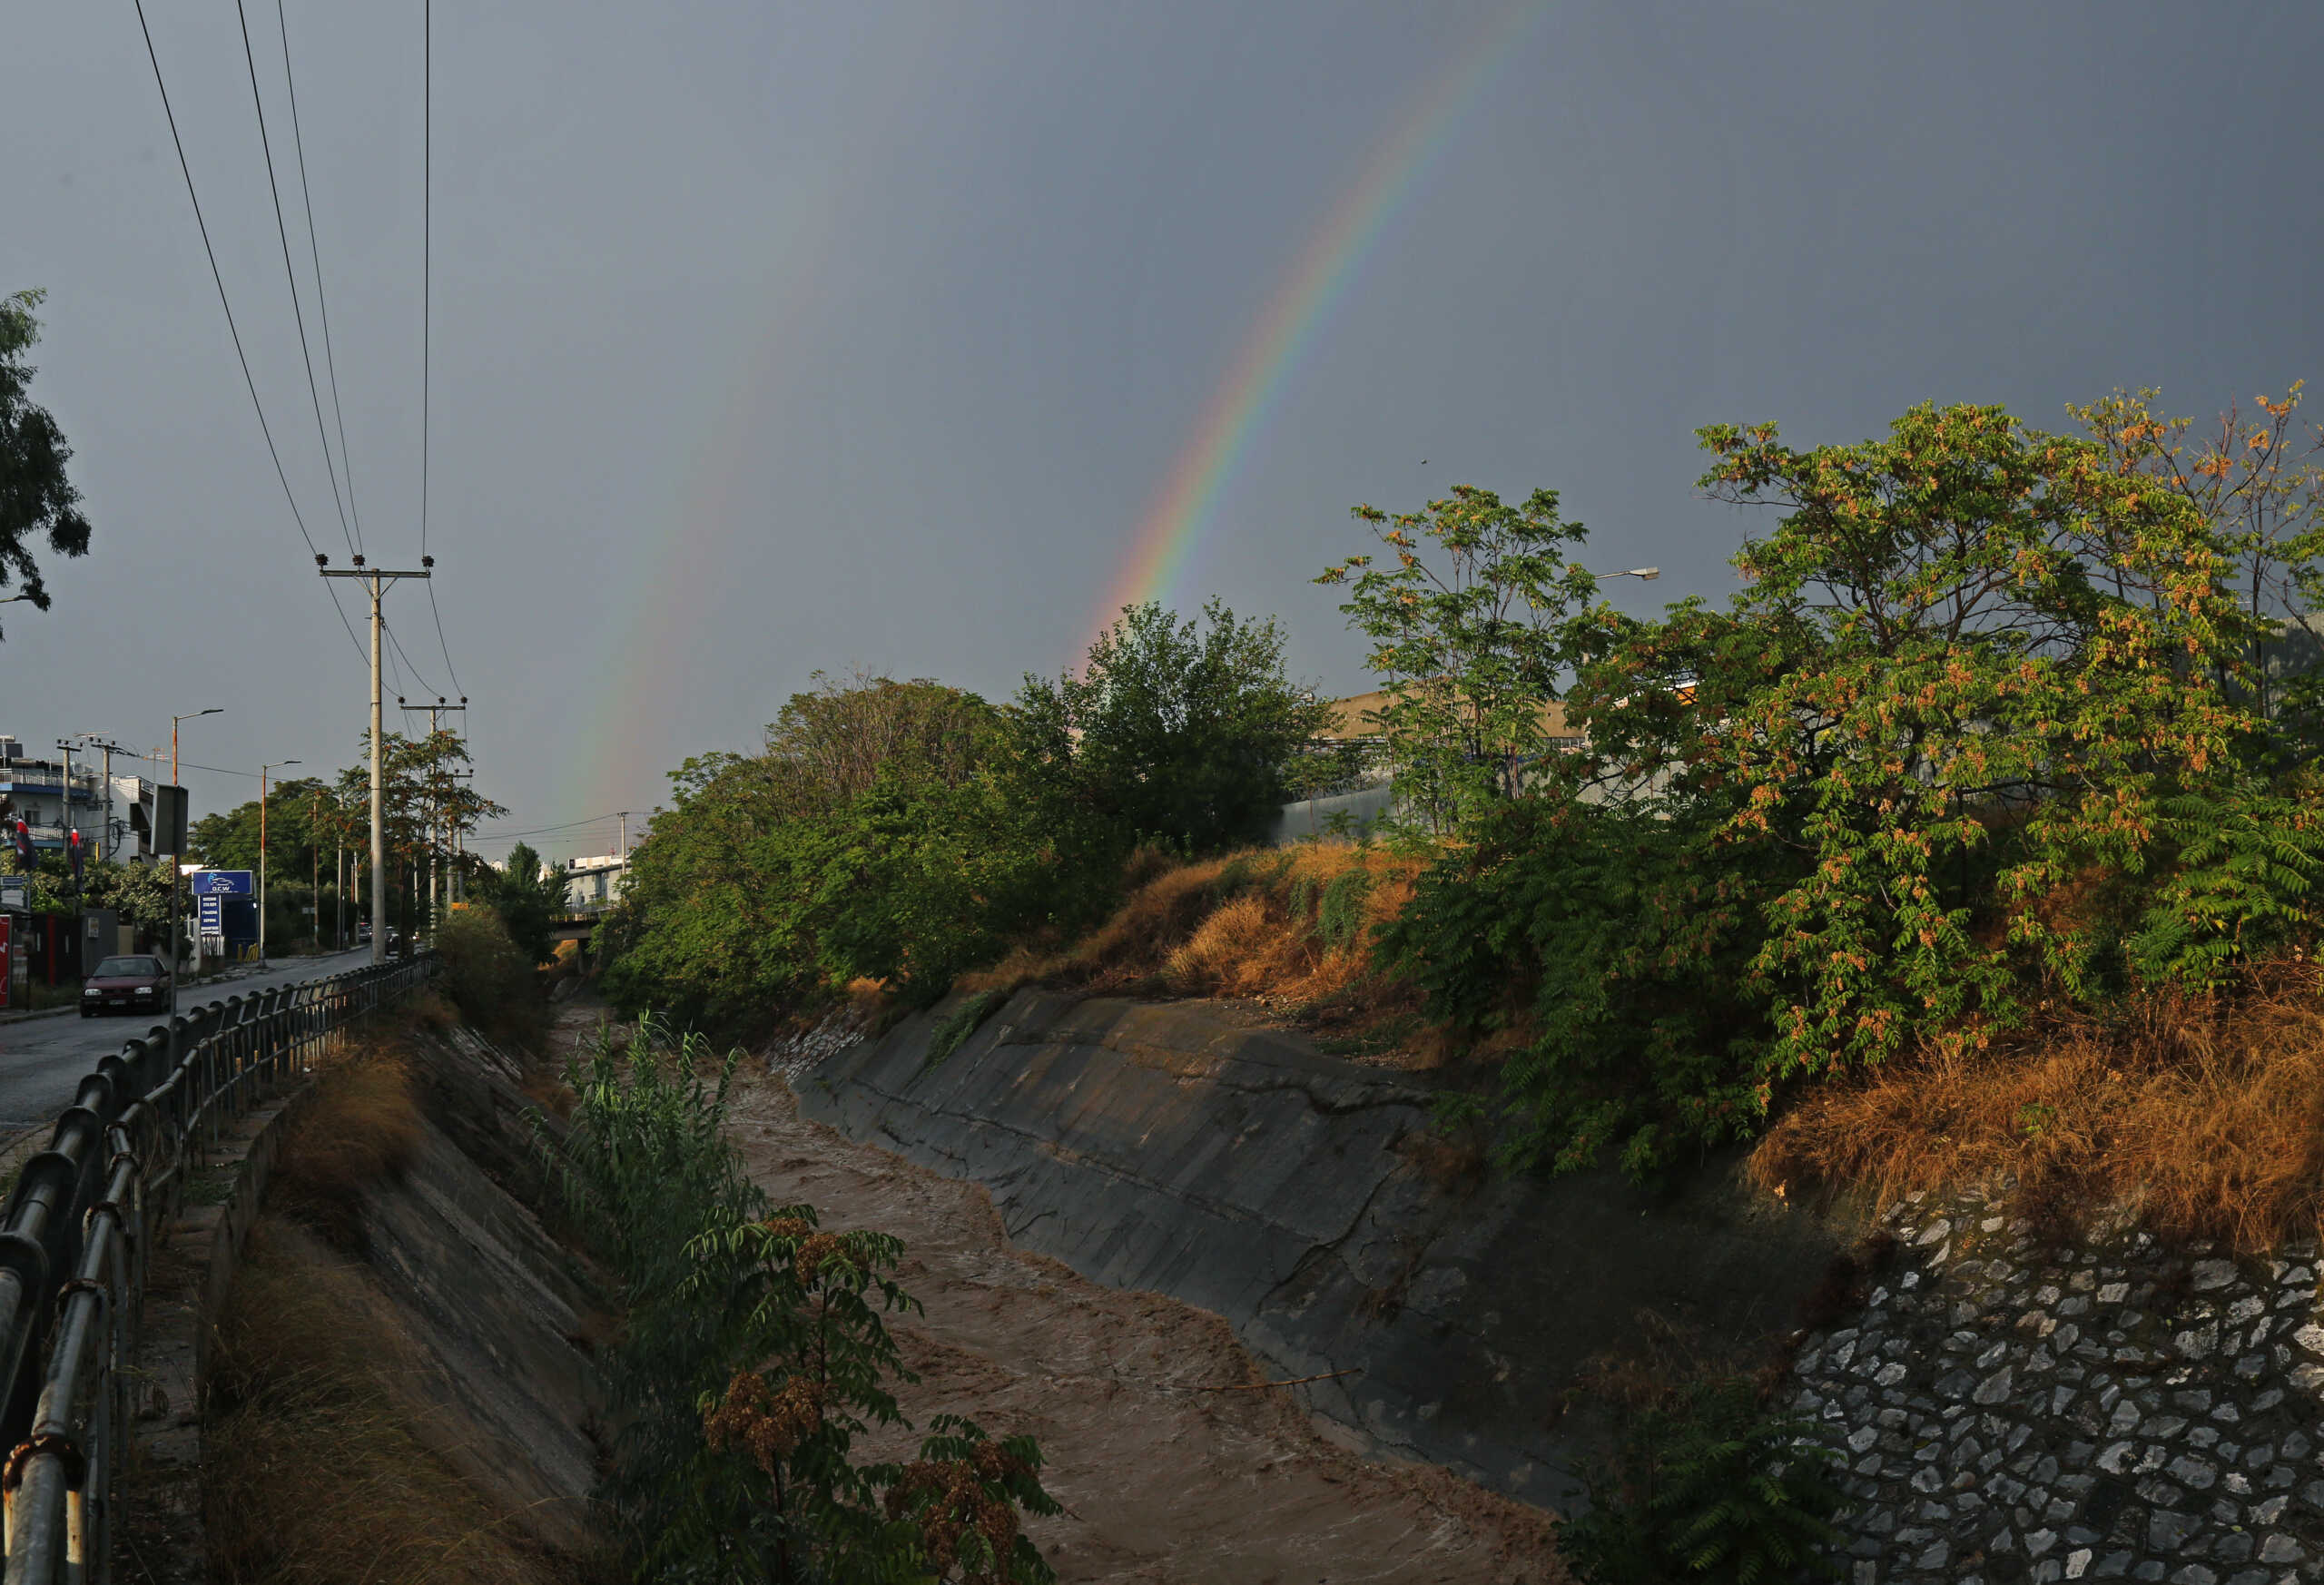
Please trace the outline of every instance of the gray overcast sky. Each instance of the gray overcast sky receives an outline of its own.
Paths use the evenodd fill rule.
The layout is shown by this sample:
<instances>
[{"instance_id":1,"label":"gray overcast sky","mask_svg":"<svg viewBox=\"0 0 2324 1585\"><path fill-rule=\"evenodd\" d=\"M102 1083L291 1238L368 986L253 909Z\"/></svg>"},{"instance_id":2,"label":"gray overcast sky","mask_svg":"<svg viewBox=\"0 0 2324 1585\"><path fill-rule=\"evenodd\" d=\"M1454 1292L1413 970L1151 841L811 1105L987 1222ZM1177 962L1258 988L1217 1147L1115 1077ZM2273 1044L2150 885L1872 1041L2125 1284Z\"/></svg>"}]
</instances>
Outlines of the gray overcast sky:
<instances>
[{"instance_id":1,"label":"gray overcast sky","mask_svg":"<svg viewBox=\"0 0 2324 1585\"><path fill-rule=\"evenodd\" d=\"M486 789L532 828L653 805L684 754L746 744L816 668L932 675L998 695L1073 658L1155 498L1314 241L1399 132L1423 134L1414 178L1337 276L1222 488L1184 591L1286 619L1296 671L1336 691L1368 684L1317 569L1360 543L1350 504L1408 507L1452 482L1561 489L1607 566L1662 565L1662 583L1612 586L1627 601L1726 591L1737 519L1694 496L1696 425L1774 418L1797 440L1859 438L1916 400L2001 400L2037 424L2116 385L2161 384L2171 409L2198 414L2319 372L2313 84L2324 7L2163 5L1537 5L1402 4L930 5L440 0L435 7L434 400L428 549ZM243 389L129 0L15 8L0 32L0 289L48 288L35 395L66 427L96 537L88 559L49 566L54 610L5 609L1 726L36 745L81 729L164 743L171 711L228 707L187 731L186 757L212 766L353 759L364 674L300 545ZM398 566L419 554L421 5L285 5L364 547ZM274 438L316 545L346 556L296 340L235 7L224 0L149 0L156 44ZM321 358L272 0L247 4L319 377ZM423 690L451 692L425 593L406 585L389 607ZM193 773L197 810L250 796L252 781ZM607 824L552 833L551 853L605 850Z\"/></svg>"}]
</instances>

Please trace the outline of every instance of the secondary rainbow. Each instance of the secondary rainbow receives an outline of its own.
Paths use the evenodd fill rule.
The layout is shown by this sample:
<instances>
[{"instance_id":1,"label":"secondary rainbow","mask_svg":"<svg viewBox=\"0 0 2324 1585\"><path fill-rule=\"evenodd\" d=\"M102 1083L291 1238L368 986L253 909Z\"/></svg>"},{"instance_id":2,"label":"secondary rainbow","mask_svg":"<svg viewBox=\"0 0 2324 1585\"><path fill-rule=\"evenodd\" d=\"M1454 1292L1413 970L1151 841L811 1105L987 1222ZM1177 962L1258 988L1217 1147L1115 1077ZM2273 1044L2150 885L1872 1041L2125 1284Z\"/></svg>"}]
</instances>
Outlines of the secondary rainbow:
<instances>
[{"instance_id":1,"label":"secondary rainbow","mask_svg":"<svg viewBox=\"0 0 2324 1585\"><path fill-rule=\"evenodd\" d=\"M1465 116L1516 54L1521 34L1542 11L1536 4L1511 7L1480 25L1474 36L1440 68L1392 132L1380 143L1278 282L1139 521L1131 546L1089 626L1092 636L1112 622L1124 607L1150 600L1180 605L1192 562L1216 523L1218 503L1320 329L1342 301L1379 238L1452 141Z\"/></svg>"}]
</instances>

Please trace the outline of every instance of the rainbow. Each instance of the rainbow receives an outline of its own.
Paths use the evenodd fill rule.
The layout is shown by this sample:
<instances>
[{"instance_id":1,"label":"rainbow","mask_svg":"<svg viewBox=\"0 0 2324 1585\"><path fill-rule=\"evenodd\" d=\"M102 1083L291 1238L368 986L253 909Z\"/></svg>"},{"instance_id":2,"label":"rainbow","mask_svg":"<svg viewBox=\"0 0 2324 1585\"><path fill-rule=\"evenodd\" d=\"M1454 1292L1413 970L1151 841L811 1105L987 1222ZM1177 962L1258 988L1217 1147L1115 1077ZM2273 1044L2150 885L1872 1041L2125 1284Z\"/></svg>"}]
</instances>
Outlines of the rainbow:
<instances>
[{"instance_id":1,"label":"rainbow","mask_svg":"<svg viewBox=\"0 0 2324 1585\"><path fill-rule=\"evenodd\" d=\"M570 733L557 817L568 819L629 808L633 841L642 829L641 817L666 791L663 774L689 752L670 741L674 716L668 702L681 695L697 657L689 639L706 592L719 588L723 552L743 525L763 518L746 482L764 432L786 398L794 328L808 321L826 287L836 227L837 184L827 173L785 206L791 222L768 263L763 295L768 310L757 334L741 342L727 382L704 382L693 431L702 438L683 460L669 517L657 533L640 537L622 638L599 655L596 684L585 694L581 721Z\"/></svg>"},{"instance_id":2,"label":"rainbow","mask_svg":"<svg viewBox=\"0 0 2324 1585\"><path fill-rule=\"evenodd\" d=\"M722 547L757 508L743 486L770 414L785 400L793 330L829 287L840 191L828 175L784 205L791 221L768 263L765 320L758 335L739 346L728 381L703 386L695 433L703 437L680 467L670 515L658 533L640 537L619 640L599 653L595 684L570 731L555 802L541 817L568 819L657 801L663 772L678 758L667 702L683 685L693 654L687 637L704 589L716 586ZM1090 630L1094 634L1128 604L1175 596L1216 515L1216 503L1308 345L1352 283L1374 244L1460 128L1464 109L1483 96L1530 25L1546 12L1546 0L1521 0L1486 17L1431 78L1370 156L1278 284L1144 515L1129 551Z\"/></svg>"},{"instance_id":3,"label":"rainbow","mask_svg":"<svg viewBox=\"0 0 2324 1585\"><path fill-rule=\"evenodd\" d=\"M1517 51L1521 34L1547 8L1529 2L1489 16L1431 78L1397 124L1384 137L1280 280L1140 518L1129 548L1089 625L1093 638L1128 606L1152 600L1174 606L1183 602L1192 565L1216 522L1218 501L1270 418L1304 353L1341 303L1381 237L1463 123L1463 111L1481 99Z\"/></svg>"}]
</instances>

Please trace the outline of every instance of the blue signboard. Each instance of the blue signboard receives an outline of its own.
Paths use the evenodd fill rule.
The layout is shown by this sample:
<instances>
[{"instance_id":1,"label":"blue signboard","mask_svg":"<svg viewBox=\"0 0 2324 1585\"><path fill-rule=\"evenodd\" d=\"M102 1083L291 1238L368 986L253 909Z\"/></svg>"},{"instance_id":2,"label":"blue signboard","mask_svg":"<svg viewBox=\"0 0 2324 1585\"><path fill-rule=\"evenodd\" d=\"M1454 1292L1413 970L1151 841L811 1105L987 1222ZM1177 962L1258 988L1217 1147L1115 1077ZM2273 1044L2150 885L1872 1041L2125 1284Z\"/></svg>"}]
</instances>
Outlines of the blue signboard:
<instances>
[{"instance_id":1,"label":"blue signboard","mask_svg":"<svg viewBox=\"0 0 2324 1585\"><path fill-rule=\"evenodd\" d=\"M191 888L192 894L199 898L216 896L251 896L254 891L252 872L245 870L196 871L192 878Z\"/></svg>"},{"instance_id":2,"label":"blue signboard","mask_svg":"<svg viewBox=\"0 0 2324 1585\"><path fill-rule=\"evenodd\" d=\"M222 917L223 893L202 893L197 899L199 930L205 934L222 934Z\"/></svg>"}]
</instances>

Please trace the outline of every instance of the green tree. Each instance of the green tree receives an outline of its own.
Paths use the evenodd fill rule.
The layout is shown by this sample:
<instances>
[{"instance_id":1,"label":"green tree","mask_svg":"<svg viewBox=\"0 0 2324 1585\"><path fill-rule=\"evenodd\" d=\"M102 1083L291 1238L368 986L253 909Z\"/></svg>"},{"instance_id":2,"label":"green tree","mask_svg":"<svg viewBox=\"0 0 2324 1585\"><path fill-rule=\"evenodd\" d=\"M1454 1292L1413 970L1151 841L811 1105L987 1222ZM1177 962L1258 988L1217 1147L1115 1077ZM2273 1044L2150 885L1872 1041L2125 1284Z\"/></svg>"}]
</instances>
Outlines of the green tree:
<instances>
[{"instance_id":1,"label":"green tree","mask_svg":"<svg viewBox=\"0 0 2324 1585\"><path fill-rule=\"evenodd\" d=\"M2254 556L2295 580L2308 553L2290 532L2259 537L2229 510L2164 484L2112 441L2041 433L1996 408L1920 406L1866 443L1792 449L1771 427L1706 428L1707 494L1778 514L1735 558L1746 586L1722 609L1689 599L1645 622L1594 607L1547 631L1534 678L1562 655L1575 669L1562 704L1584 746L1508 800L1505 786L1471 812L1381 949L1455 1027L1523 1030L1528 1040L1501 1070L1512 1155L1584 1167L1610 1147L1640 1176L1670 1167L1689 1151L1756 1132L1782 1088L1917 1047L1971 1049L2028 1024L2043 1006L2094 1008L2148 987L2208 989L2314 929L2310 896L2324 860L2324 800L2307 775L2277 778L2252 644L2268 630L2248 596ZM1398 590L1374 585L1383 612Z\"/></svg>"},{"instance_id":2,"label":"green tree","mask_svg":"<svg viewBox=\"0 0 2324 1585\"><path fill-rule=\"evenodd\" d=\"M172 908L172 878L168 862L105 861L90 863L86 868L88 906L114 909L121 920L145 935L165 938L170 927Z\"/></svg>"},{"instance_id":3,"label":"green tree","mask_svg":"<svg viewBox=\"0 0 2324 1585\"><path fill-rule=\"evenodd\" d=\"M2282 399L2256 398L2256 415L2230 407L2208 428L2155 411L2156 390L2118 391L2097 403L2069 408L2116 470L2181 499L2210 526L2226 563L2221 582L2240 617L2240 645L2222 641L2214 666L2221 687L2248 694L2278 763L2310 759L2324 746L2324 676L2314 615L2324 599L2324 469L2317 465L2324 436L2294 428L2303 387L2297 382Z\"/></svg>"},{"instance_id":4,"label":"green tree","mask_svg":"<svg viewBox=\"0 0 2324 1585\"><path fill-rule=\"evenodd\" d=\"M39 335L34 311L44 294L28 290L0 300L0 588L13 580L22 582L21 597L44 612L52 604L39 566L27 542L35 535L44 536L52 553L72 558L86 554L92 528L79 509L80 497L64 469L73 453L51 414L26 399L35 369L24 359Z\"/></svg>"},{"instance_id":5,"label":"green tree","mask_svg":"<svg viewBox=\"0 0 2324 1585\"><path fill-rule=\"evenodd\" d=\"M1923 1035L1971 1042L2023 1021L2028 979L2083 997L2120 931L2114 914L2068 903L2068 889L2093 875L2155 875L2212 816L2199 807L2248 799L2233 751L2253 730L2246 703L2224 684L2240 670L2248 627L2226 582L2235 549L2187 500L2114 467L2098 444L2033 431L1998 408L1921 406L1896 420L1885 440L1793 451L1768 427L1703 430L1714 463L1703 484L1715 498L1778 507L1778 525L1737 557L1748 583L1731 613L1784 667L1729 694L1720 720L1698 720L1703 773L1724 778L1740 801L1727 834L1783 842L1808 861L1801 877L1766 905L1768 934L1754 964L1783 1003L1771 1055L1774 1074L1884 1057ZM2264 882L2228 906L2254 947L2286 898ZM1999 932L1979 930L1986 876ZM2184 966L2151 960L2149 975Z\"/></svg>"},{"instance_id":6,"label":"green tree","mask_svg":"<svg viewBox=\"0 0 2324 1585\"><path fill-rule=\"evenodd\" d=\"M552 921L566 911L566 877L559 868L544 864L539 855L527 844L518 842L499 871L483 871L478 884L478 898L496 911L514 946L534 965L553 956Z\"/></svg>"},{"instance_id":7,"label":"green tree","mask_svg":"<svg viewBox=\"0 0 2324 1585\"><path fill-rule=\"evenodd\" d=\"M382 825L389 868L386 895L389 918L409 929L419 927L426 896L420 878L431 862L438 867L439 904L449 889L442 881L451 871L455 832L472 832L480 821L505 816L507 809L476 792L462 768L472 763L464 740L450 731L438 731L419 738L387 733L381 757ZM364 733L358 763L340 773L330 792L339 806L333 814L329 795L318 818L324 836L347 842L366 866L369 861L369 736ZM489 885L489 869L470 857L466 872L471 881Z\"/></svg>"},{"instance_id":8,"label":"green tree","mask_svg":"<svg viewBox=\"0 0 2324 1585\"><path fill-rule=\"evenodd\" d=\"M1215 599L1204 606L1201 623L1180 619L1156 602L1129 606L1092 645L1083 669L1051 680L1028 674L1015 703L1013 727L1020 755L1019 773L1030 794L1068 816L1067 827L1108 833L1123 848L1137 839L1157 840L1199 852L1263 841L1281 804L1292 797L1295 771L1330 720L1329 704L1292 684L1284 672L1284 636L1275 620L1243 621Z\"/></svg>"},{"instance_id":9,"label":"green tree","mask_svg":"<svg viewBox=\"0 0 2324 1585\"><path fill-rule=\"evenodd\" d=\"M811 1004L859 977L883 980L911 1002L934 1000L961 970L1000 955L1013 939L1073 914L1088 890L1071 882L1055 825L1014 781L1008 723L981 698L936 683L861 675L793 696L770 727L761 754L716 753L688 760L672 777L675 806L656 812L651 835L633 852L624 898L598 929L608 993L631 1009L662 1009L683 1020L739 1025Z\"/></svg>"},{"instance_id":10,"label":"green tree","mask_svg":"<svg viewBox=\"0 0 2324 1585\"><path fill-rule=\"evenodd\" d=\"M314 871L319 857L318 838L328 845L330 829L327 826L329 794L320 778L301 777L270 785L262 815L258 799L202 817L189 832L194 856L211 868L257 870L260 866L261 832L263 825L265 854L270 873L279 881L307 881Z\"/></svg>"},{"instance_id":11,"label":"green tree","mask_svg":"<svg viewBox=\"0 0 2324 1585\"><path fill-rule=\"evenodd\" d=\"M1568 557L1587 537L1582 526L1562 518L1555 491L1535 490L1521 506L1508 506L1492 491L1462 485L1417 513L1391 515L1367 505L1354 509L1393 558L1383 566L1371 555L1357 555L1326 570L1316 581L1350 591L1342 612L1374 643L1369 660L1390 700L1377 714L1401 802L1437 834L1449 832L1494 802L1518 796L1551 748L1547 707L1557 699L1596 590L1596 579Z\"/></svg>"}]
</instances>

